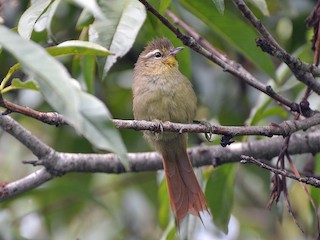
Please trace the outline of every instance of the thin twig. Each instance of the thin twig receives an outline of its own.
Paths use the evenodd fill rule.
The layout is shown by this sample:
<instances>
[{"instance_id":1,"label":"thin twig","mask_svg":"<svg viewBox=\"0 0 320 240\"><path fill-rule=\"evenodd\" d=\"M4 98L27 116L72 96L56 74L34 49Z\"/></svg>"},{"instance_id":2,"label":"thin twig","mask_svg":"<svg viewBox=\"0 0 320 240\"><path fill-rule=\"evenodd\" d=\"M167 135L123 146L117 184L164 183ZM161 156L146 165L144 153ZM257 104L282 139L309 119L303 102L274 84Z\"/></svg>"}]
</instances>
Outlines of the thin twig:
<instances>
[{"instance_id":1,"label":"thin twig","mask_svg":"<svg viewBox=\"0 0 320 240\"><path fill-rule=\"evenodd\" d=\"M317 207L309 191L304 183L300 182L300 184L303 189L306 193L313 208L316 220L316 225L318 233L320 233L319 217L317 211ZM287 153L286 152L286 156L289 162L291 168L296 177L301 178L301 175L293 162L289 154Z\"/></svg>"},{"instance_id":2,"label":"thin twig","mask_svg":"<svg viewBox=\"0 0 320 240\"><path fill-rule=\"evenodd\" d=\"M11 112L14 112L22 114L31 117L49 125L53 125L57 126L66 125L67 123L63 115L59 114L55 112L40 112L28 107L21 106L2 99L2 101L0 101L0 106L4 107L5 108Z\"/></svg>"},{"instance_id":3,"label":"thin twig","mask_svg":"<svg viewBox=\"0 0 320 240\"><path fill-rule=\"evenodd\" d=\"M308 86L314 91L320 95L320 83L316 80L314 76L320 76L320 69L313 65L307 64L296 58L288 53L281 47L264 26L261 22L251 11L244 2L243 0L233 0L233 1L237 7L241 12L249 21L261 35L264 38L259 38L259 41L257 42L258 46L262 48L262 50L268 52L269 54L278 58L282 61L285 62L297 79L302 82Z\"/></svg>"},{"instance_id":4,"label":"thin twig","mask_svg":"<svg viewBox=\"0 0 320 240\"><path fill-rule=\"evenodd\" d=\"M283 190L284 194L285 202L289 213L291 217L296 225L300 230L303 234L304 232L304 231L297 218L294 212L293 213L293 209L291 203L289 199L289 195L287 186L286 182L286 178L284 176L283 181L283 185L285 186Z\"/></svg>"},{"instance_id":5,"label":"thin twig","mask_svg":"<svg viewBox=\"0 0 320 240\"><path fill-rule=\"evenodd\" d=\"M243 164L247 163L251 163L256 165L267 170L279 175L289 178L293 179L299 182L308 184L312 185L316 187L320 187L320 179L315 178L310 176L297 177L294 173L285 169L281 169L274 167L269 164L265 162L260 161L255 158L251 156L242 155L240 163L244 163Z\"/></svg>"},{"instance_id":6,"label":"thin twig","mask_svg":"<svg viewBox=\"0 0 320 240\"><path fill-rule=\"evenodd\" d=\"M0 125L3 129L5 131L12 135L16 138L31 151L32 151L34 155L38 157L40 159L45 156L47 157L47 156L53 152L53 149L51 148L32 134L32 133L24 128L9 116L1 116L0 114Z\"/></svg>"},{"instance_id":7,"label":"thin twig","mask_svg":"<svg viewBox=\"0 0 320 240\"><path fill-rule=\"evenodd\" d=\"M262 38L257 38L256 42L257 44L262 50L286 63L288 67L289 67L294 75L295 75L296 79L302 82L307 86L311 88L312 90L318 94L320 94L320 83L315 79L311 73L300 68L301 62L299 59L295 59L293 56L289 55L285 55L266 40Z\"/></svg>"},{"instance_id":8,"label":"thin twig","mask_svg":"<svg viewBox=\"0 0 320 240\"><path fill-rule=\"evenodd\" d=\"M188 33L192 36L191 37L183 34L180 30L173 25L163 16L145 0L139 0L146 8L149 11L153 14L167 27L183 42L183 44L187 46L223 68L223 70L228 72L239 78L251 86L266 94L280 103L286 106L293 111L299 111L298 104L291 101L278 94L273 90L271 86L267 86L260 82L255 78L246 70L239 64L229 59L221 54L216 55L217 51L218 50L210 51L211 47L207 49L196 41L198 39L199 35L193 31L193 34ZM190 30L190 28L184 30ZM202 40L201 43L205 42Z\"/></svg>"},{"instance_id":9,"label":"thin twig","mask_svg":"<svg viewBox=\"0 0 320 240\"><path fill-rule=\"evenodd\" d=\"M183 29L204 48L208 50L212 54L209 57L209 59L224 69L224 70L229 72L243 81L247 84L266 94L278 102L288 107L293 111L298 111L298 104L294 103L289 100L278 94L273 90L271 86L266 85L260 82L253 76L240 64L230 59L225 55L213 47L207 40L203 38L189 25L176 16L172 11L168 10L166 12L169 17L173 20L175 24L179 25ZM202 54L201 52L198 53Z\"/></svg>"}]
</instances>

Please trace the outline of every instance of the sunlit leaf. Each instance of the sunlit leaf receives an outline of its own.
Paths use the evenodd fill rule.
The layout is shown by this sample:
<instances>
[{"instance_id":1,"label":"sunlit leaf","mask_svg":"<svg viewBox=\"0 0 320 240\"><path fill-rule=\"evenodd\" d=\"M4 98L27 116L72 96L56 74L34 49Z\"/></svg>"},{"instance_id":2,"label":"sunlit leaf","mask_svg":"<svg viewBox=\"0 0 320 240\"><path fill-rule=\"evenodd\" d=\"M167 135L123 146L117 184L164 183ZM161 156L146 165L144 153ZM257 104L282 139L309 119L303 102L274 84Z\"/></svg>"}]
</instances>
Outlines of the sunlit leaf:
<instances>
[{"instance_id":1,"label":"sunlit leaf","mask_svg":"<svg viewBox=\"0 0 320 240\"><path fill-rule=\"evenodd\" d=\"M223 14L224 12L225 7L224 2L224 0L212 0L220 14Z\"/></svg>"},{"instance_id":2,"label":"sunlit leaf","mask_svg":"<svg viewBox=\"0 0 320 240\"><path fill-rule=\"evenodd\" d=\"M96 1L97 0L68 0L66 1L71 2L78 5L87 10L96 18L102 20L106 19L105 18L105 17L99 6Z\"/></svg>"},{"instance_id":3,"label":"sunlit leaf","mask_svg":"<svg viewBox=\"0 0 320 240\"><path fill-rule=\"evenodd\" d=\"M264 0L250 0L250 2L252 2L265 16L269 16L269 12L267 4L268 3Z\"/></svg>"},{"instance_id":4,"label":"sunlit leaf","mask_svg":"<svg viewBox=\"0 0 320 240\"><path fill-rule=\"evenodd\" d=\"M18 26L18 31L21 36L26 39L30 39L35 24L40 17L43 13L48 7L52 1L50 0L34 0L29 8L24 12L19 21Z\"/></svg>"},{"instance_id":5,"label":"sunlit leaf","mask_svg":"<svg viewBox=\"0 0 320 240\"><path fill-rule=\"evenodd\" d=\"M235 180L235 165L230 164L226 165L222 165L215 169L208 180L208 181L205 193L206 194L207 202L210 208L215 225L226 233L228 232L228 225L230 218L233 205L233 196Z\"/></svg>"},{"instance_id":6,"label":"sunlit leaf","mask_svg":"<svg viewBox=\"0 0 320 240\"><path fill-rule=\"evenodd\" d=\"M47 48L48 53L53 56L57 56L75 54L90 55L94 55L107 56L111 54L108 49L105 48L97 44L85 41L75 40L70 40L72 41L67 41L60 44L56 46Z\"/></svg>"},{"instance_id":7,"label":"sunlit leaf","mask_svg":"<svg viewBox=\"0 0 320 240\"><path fill-rule=\"evenodd\" d=\"M39 88L34 81L29 80L24 82L17 78L14 78L11 83L12 86L17 89L24 89L37 90L38 92Z\"/></svg>"},{"instance_id":8,"label":"sunlit leaf","mask_svg":"<svg viewBox=\"0 0 320 240\"><path fill-rule=\"evenodd\" d=\"M88 10L84 9L81 13L76 24L76 29L80 30L87 26L88 26L93 23L94 19L94 18L90 12Z\"/></svg>"},{"instance_id":9,"label":"sunlit leaf","mask_svg":"<svg viewBox=\"0 0 320 240\"><path fill-rule=\"evenodd\" d=\"M99 58L99 65L102 69L104 77L117 60L118 58L123 56L130 50L141 27L146 17L145 7L139 2L135 0L127 0L121 1L115 0L101 1L101 8L107 20L97 20L89 27L89 38L91 42L97 43L105 47L115 54L108 57L107 59L103 58Z\"/></svg>"},{"instance_id":10,"label":"sunlit leaf","mask_svg":"<svg viewBox=\"0 0 320 240\"><path fill-rule=\"evenodd\" d=\"M48 13L46 21L46 28L49 39L53 35L51 27L52 21L60 3L63 0L57 0L53 1L50 5L47 10Z\"/></svg>"}]
</instances>

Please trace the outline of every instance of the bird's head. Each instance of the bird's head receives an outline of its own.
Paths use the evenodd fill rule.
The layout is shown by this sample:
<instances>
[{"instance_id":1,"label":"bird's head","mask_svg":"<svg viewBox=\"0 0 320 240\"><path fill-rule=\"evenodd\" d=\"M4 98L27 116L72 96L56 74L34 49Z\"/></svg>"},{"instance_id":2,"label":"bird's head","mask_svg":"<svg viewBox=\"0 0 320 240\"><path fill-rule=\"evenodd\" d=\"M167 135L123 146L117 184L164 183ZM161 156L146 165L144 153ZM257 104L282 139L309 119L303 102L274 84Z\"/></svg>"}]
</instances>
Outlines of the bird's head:
<instances>
[{"instance_id":1,"label":"bird's head","mask_svg":"<svg viewBox=\"0 0 320 240\"><path fill-rule=\"evenodd\" d=\"M156 39L148 43L144 50L140 55L137 62L137 66L147 69L151 73L162 73L162 71L167 71L171 69L178 69L178 63L176 58L176 54L184 48L181 47L174 48L171 42L166 38L162 38L160 39Z\"/></svg>"}]
</instances>

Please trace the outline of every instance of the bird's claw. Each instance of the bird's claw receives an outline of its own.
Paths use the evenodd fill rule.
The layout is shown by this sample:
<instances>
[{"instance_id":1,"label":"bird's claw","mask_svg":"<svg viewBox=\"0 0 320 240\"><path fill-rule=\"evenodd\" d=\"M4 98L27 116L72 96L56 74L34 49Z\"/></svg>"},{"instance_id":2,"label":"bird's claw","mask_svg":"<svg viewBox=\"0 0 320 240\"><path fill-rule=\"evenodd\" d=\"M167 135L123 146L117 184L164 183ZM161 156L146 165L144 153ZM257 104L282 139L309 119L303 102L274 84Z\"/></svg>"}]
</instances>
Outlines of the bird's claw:
<instances>
[{"instance_id":1,"label":"bird's claw","mask_svg":"<svg viewBox=\"0 0 320 240\"><path fill-rule=\"evenodd\" d=\"M160 133L163 133L164 131L163 122L157 119L154 119L153 122L155 122L157 125L157 131L158 129Z\"/></svg>"},{"instance_id":2,"label":"bird's claw","mask_svg":"<svg viewBox=\"0 0 320 240\"><path fill-rule=\"evenodd\" d=\"M205 139L206 137L207 141L212 142L213 130L212 130L214 126L210 123L211 122L200 120L202 121L194 121L197 122L199 124L203 125L209 129L209 131L204 133L205 135Z\"/></svg>"}]
</instances>

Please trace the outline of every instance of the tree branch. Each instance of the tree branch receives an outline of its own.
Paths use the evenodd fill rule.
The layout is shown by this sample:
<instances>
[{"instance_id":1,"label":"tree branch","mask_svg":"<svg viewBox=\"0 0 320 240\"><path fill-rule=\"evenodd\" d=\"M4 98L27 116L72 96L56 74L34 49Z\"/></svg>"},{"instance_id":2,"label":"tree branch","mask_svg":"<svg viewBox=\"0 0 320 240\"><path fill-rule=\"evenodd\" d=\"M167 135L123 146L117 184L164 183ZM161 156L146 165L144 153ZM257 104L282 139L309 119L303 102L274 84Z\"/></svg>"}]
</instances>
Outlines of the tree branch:
<instances>
[{"instance_id":1,"label":"tree branch","mask_svg":"<svg viewBox=\"0 0 320 240\"><path fill-rule=\"evenodd\" d=\"M5 130L35 153L39 160L31 161L27 162L36 165L43 165L43 168L23 178L7 184L3 183L0 187L0 201L10 198L18 194L34 188L55 177L71 172L87 172L120 173L125 173L126 171L116 154L81 154L63 153L57 152L46 145L10 117L8 116L0 116L0 125ZM236 143L224 148L219 146L201 146L188 149L191 161L195 167L206 166L217 166L228 163L236 162L240 162L242 155L251 156L258 159L271 159L279 154L283 141L283 137L274 137L269 139L250 142ZM292 135L288 151L288 154L315 153L320 151L320 129L315 129L311 132L306 134L298 134ZM154 151L147 153L128 153L128 159L130 167L128 172L154 171L162 169L162 163L160 155Z\"/></svg>"},{"instance_id":2,"label":"tree branch","mask_svg":"<svg viewBox=\"0 0 320 240\"><path fill-rule=\"evenodd\" d=\"M185 132L196 133L209 133L233 137L234 136L254 135L269 136L278 135L287 136L297 131L307 129L313 126L320 124L320 113L315 113L312 117L301 120L291 120L285 121L279 124L275 124L273 123L268 126L222 126L216 125L212 126L207 124L187 124L167 122L162 122L161 130L158 123L150 121L124 120L114 119L113 122L117 128L139 130L147 130L156 132L165 131L176 132L181 133ZM55 112L50 112L46 113L37 111L27 107L18 106L18 105L10 103L8 106L14 105L14 109L18 109L17 112L34 118L48 124L60 126L67 123L62 115ZM24 141L29 143L29 138ZM31 151L36 151L35 148ZM0 119L0 126L1 124L1 118Z\"/></svg>"},{"instance_id":3,"label":"tree branch","mask_svg":"<svg viewBox=\"0 0 320 240\"><path fill-rule=\"evenodd\" d=\"M224 55L220 53L211 46L208 42L203 39L190 27L188 27L171 12L167 10L167 14L178 24L185 29L190 36L184 35L179 29L175 27L163 16L155 9L145 0L139 0L146 8L149 11L153 14L181 40L183 44L202 55L211 61L223 68L223 70L228 72L232 74L251 86L264 93L279 102L293 111L298 112L300 111L299 105L293 102L278 94L273 90L271 86L266 85L260 82L253 76L241 65L229 59ZM196 41L201 40L199 43Z\"/></svg>"},{"instance_id":4,"label":"tree branch","mask_svg":"<svg viewBox=\"0 0 320 240\"><path fill-rule=\"evenodd\" d=\"M41 169L25 177L15 181L7 184L5 183L0 183L0 202L7 199L12 198L12 197L25 192L29 190L31 190L37 187L54 178L54 175L50 174L45 168L41 168Z\"/></svg>"},{"instance_id":5,"label":"tree branch","mask_svg":"<svg viewBox=\"0 0 320 240\"><path fill-rule=\"evenodd\" d=\"M279 124L271 124L268 126L220 126L216 125L211 127L203 124L186 124L167 122L163 122L160 130L159 124L155 122L150 121L124 120L120 120L114 119L113 122L117 128L121 128L137 130L147 130L156 132L165 131L176 132L180 133L184 132L195 133L210 133L222 135L233 136L256 135L266 136L270 137L274 135L288 136L289 135L300 130L304 130L316 125L320 124L320 113L316 113L312 117L301 120L288 120L283 122Z\"/></svg>"},{"instance_id":6,"label":"tree branch","mask_svg":"<svg viewBox=\"0 0 320 240\"><path fill-rule=\"evenodd\" d=\"M0 115L0 125L3 129L3 130L7 132L13 136L29 149L36 156L40 159L44 156L46 156L46 157L54 151L54 150L40 140L36 137L30 132L24 128L14 120L11 117L7 116Z\"/></svg>"},{"instance_id":7,"label":"tree branch","mask_svg":"<svg viewBox=\"0 0 320 240\"><path fill-rule=\"evenodd\" d=\"M314 76L320 76L320 69L314 65L312 65L305 63L286 52L277 42L268 31L261 22L251 11L244 2L243 0L232 0L241 12L249 21L261 35L264 38L259 38L257 41L257 45L264 51L286 63L293 73L297 79L305 84L318 94L320 94L320 83L316 80Z\"/></svg>"}]
</instances>

